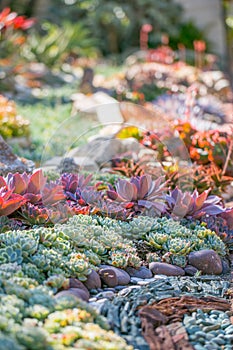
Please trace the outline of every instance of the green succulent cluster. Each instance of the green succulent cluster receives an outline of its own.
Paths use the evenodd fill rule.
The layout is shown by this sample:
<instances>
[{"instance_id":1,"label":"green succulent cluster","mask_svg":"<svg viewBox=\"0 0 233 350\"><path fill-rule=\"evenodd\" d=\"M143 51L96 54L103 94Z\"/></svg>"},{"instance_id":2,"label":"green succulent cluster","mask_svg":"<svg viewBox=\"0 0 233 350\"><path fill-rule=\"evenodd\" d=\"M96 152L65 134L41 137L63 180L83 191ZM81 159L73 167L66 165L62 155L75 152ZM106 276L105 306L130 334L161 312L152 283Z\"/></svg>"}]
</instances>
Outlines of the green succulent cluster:
<instances>
[{"instance_id":1,"label":"green succulent cluster","mask_svg":"<svg viewBox=\"0 0 233 350\"><path fill-rule=\"evenodd\" d=\"M71 296L62 296L58 298L54 298L53 293L53 287L63 287L66 282L65 278L60 276L54 276L50 277L41 285L34 279L28 278L24 273L22 267L13 262L5 265L0 265L0 348L2 350L27 350L31 349L40 350L62 350L74 348L82 349L113 350L121 349L132 350L132 347L128 346L123 339L109 330L109 327L104 317L100 316L91 306L80 300Z\"/></svg>"},{"instance_id":2,"label":"green succulent cluster","mask_svg":"<svg viewBox=\"0 0 233 350\"><path fill-rule=\"evenodd\" d=\"M0 349L32 350L63 350L71 348L105 350L131 349L119 336L110 331L104 318L99 315L87 304L72 296L61 296L54 299L54 294L61 289L66 289L69 284L68 277L75 277L85 281L92 268L96 268L102 263L107 263L117 267L125 268L131 266L137 268L142 264L137 252L136 241L144 242L152 250L146 256L147 262L156 261L166 261L183 267L187 263L186 259L189 252L202 249L213 249L222 256L226 255L225 245L215 233L199 223L195 223L187 227L171 219L165 218L153 218L142 216L127 222L95 216L79 215L73 217L65 224L57 224L52 228L38 227L28 230L4 232L0 236Z\"/></svg>"},{"instance_id":3,"label":"green succulent cluster","mask_svg":"<svg viewBox=\"0 0 233 350\"><path fill-rule=\"evenodd\" d=\"M132 240L139 239L141 238L147 233L154 230L154 226L156 225L156 219L146 216L139 216L141 217L136 217L131 219L130 221L126 221L114 220L109 218L101 217L96 217L97 222L103 227L113 230L118 233L123 237Z\"/></svg>"},{"instance_id":4,"label":"green succulent cluster","mask_svg":"<svg viewBox=\"0 0 233 350\"><path fill-rule=\"evenodd\" d=\"M154 219L153 230L147 234L144 237L150 246L154 248L156 253L158 250L161 261L165 261L183 267L187 264L186 257L192 251L196 251L204 249L214 249L220 256L224 256L226 253L226 249L225 245L215 232L208 229L203 225L197 224L189 228L182 225L178 222L164 217L162 218ZM152 255L147 258L151 261Z\"/></svg>"},{"instance_id":5,"label":"green succulent cluster","mask_svg":"<svg viewBox=\"0 0 233 350\"><path fill-rule=\"evenodd\" d=\"M14 231L5 233L0 235L0 262L4 264L7 263L13 263L22 264L26 273L32 278L37 277L38 280L43 280L45 276L48 276L60 274L69 277L75 277L81 280L85 280L91 269L88 258L83 254L78 251L72 245L69 241L69 237L57 232L49 228L40 228L24 231Z\"/></svg>"},{"instance_id":6,"label":"green succulent cluster","mask_svg":"<svg viewBox=\"0 0 233 350\"><path fill-rule=\"evenodd\" d=\"M53 230L68 237L76 249L83 253L88 258L90 263L97 266L101 263L108 263L116 267L124 268L127 266L138 267L141 265L141 261L133 244L134 243L125 237L122 227L128 227L129 223L125 223L115 220L114 219L83 215L79 215L71 217L66 224L56 224ZM136 232L136 223L134 223L134 228Z\"/></svg>"}]
</instances>

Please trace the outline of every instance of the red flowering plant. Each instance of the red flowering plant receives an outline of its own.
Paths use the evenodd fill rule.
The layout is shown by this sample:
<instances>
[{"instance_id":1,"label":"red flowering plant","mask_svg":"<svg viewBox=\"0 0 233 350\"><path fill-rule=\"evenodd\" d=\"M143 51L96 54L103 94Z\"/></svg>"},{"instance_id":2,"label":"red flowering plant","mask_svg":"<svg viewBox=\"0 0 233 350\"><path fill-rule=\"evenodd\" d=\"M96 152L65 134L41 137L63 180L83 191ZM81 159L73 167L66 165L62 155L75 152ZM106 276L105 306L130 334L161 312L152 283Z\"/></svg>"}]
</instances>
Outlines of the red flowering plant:
<instances>
[{"instance_id":1,"label":"red flowering plant","mask_svg":"<svg viewBox=\"0 0 233 350\"><path fill-rule=\"evenodd\" d=\"M11 8L5 8L0 14L0 58L7 58L12 55L16 51L16 47L20 47L26 40L25 31L33 26L35 19L31 18L27 18L24 16L20 16L15 12L11 12Z\"/></svg>"}]
</instances>

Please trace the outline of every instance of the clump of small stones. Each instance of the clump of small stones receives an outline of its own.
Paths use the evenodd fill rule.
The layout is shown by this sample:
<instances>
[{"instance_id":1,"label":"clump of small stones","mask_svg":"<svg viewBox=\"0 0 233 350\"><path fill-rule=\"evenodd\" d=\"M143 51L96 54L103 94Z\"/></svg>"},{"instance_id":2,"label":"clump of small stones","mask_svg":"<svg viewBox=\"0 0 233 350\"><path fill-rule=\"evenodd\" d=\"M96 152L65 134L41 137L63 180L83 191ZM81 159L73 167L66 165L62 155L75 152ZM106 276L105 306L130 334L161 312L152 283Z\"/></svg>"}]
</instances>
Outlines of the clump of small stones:
<instances>
[{"instance_id":1,"label":"clump of small stones","mask_svg":"<svg viewBox=\"0 0 233 350\"><path fill-rule=\"evenodd\" d=\"M197 311L192 313L191 316L187 315L184 316L183 323L189 336L189 340L196 350L215 350L221 349L228 350L232 350L233 344L233 325L231 322L230 317L232 313L231 311L224 312L217 310L213 310L208 313L202 311L204 310L197 309Z\"/></svg>"},{"instance_id":2,"label":"clump of small stones","mask_svg":"<svg viewBox=\"0 0 233 350\"><path fill-rule=\"evenodd\" d=\"M117 296L98 300L91 301L91 305L95 308L99 310L102 315L106 316L113 331L122 336L136 350L149 350L149 347L142 335L141 322L138 312L139 308L146 305L150 305L154 303L167 298L184 296L184 295L200 297L212 296L225 299L224 297L230 286L230 282L222 280L219 276L180 277L174 277L158 276L155 280L145 285L131 285L119 291ZM196 350L206 349L210 349L209 343L214 344L211 349L223 349L224 344L224 350L232 349L233 329L230 319L231 312L223 312L216 310L205 312L202 310L198 310L189 315L185 316L183 320L184 325L189 336L189 340Z\"/></svg>"}]
</instances>

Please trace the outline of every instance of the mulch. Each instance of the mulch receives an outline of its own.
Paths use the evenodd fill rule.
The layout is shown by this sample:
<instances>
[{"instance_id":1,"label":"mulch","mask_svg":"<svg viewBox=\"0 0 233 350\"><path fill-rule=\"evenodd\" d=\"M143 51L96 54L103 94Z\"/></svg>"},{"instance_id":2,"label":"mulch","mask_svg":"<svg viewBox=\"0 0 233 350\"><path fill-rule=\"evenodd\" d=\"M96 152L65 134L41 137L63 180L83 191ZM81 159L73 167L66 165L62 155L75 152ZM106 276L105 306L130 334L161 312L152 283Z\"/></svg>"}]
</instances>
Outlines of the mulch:
<instances>
[{"instance_id":1,"label":"mulch","mask_svg":"<svg viewBox=\"0 0 233 350\"><path fill-rule=\"evenodd\" d=\"M206 312L213 310L226 311L231 310L231 303L230 301L215 297L202 297L198 298L191 296L184 296L180 297L173 297L164 299L151 305L143 306L139 311L139 315L141 319L142 329L142 334L147 342L151 350L194 350L193 346L188 342L188 335L182 323L183 318L185 314L190 314L198 309L201 309Z\"/></svg>"}]
</instances>

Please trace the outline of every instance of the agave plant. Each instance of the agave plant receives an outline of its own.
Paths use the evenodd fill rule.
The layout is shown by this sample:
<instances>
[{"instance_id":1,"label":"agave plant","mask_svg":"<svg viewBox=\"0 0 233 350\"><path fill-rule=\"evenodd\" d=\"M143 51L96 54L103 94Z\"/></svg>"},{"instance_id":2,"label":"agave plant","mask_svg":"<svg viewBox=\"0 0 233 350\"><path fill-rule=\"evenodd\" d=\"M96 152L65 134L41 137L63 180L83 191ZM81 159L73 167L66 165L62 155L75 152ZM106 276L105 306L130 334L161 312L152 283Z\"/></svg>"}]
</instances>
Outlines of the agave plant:
<instances>
[{"instance_id":1,"label":"agave plant","mask_svg":"<svg viewBox=\"0 0 233 350\"><path fill-rule=\"evenodd\" d=\"M212 195L208 196L209 190L204 191L200 196L196 189L193 193L187 192L183 192L176 187L173 191L171 191L169 195L167 195L168 212L174 216L181 218L185 217L197 219L206 214L211 216L220 214L225 212L226 209L222 206L220 197Z\"/></svg>"},{"instance_id":2,"label":"agave plant","mask_svg":"<svg viewBox=\"0 0 233 350\"><path fill-rule=\"evenodd\" d=\"M6 216L11 214L22 206L27 201L22 196L18 194L14 194L13 191L7 189L7 187L1 187L0 190L0 216Z\"/></svg>"},{"instance_id":3,"label":"agave plant","mask_svg":"<svg viewBox=\"0 0 233 350\"><path fill-rule=\"evenodd\" d=\"M123 179L119 179L116 185L116 189L115 191L111 185L109 191L108 189L107 194L110 199L124 204L125 208L128 209L133 208L140 211L141 208L145 208L149 210L153 208L156 214L159 215L165 211L166 206L164 202L165 198L164 192L166 189L166 182L164 182L164 177L159 177L157 180L153 181L151 175L144 175L140 176L132 177L130 181Z\"/></svg>"}]
</instances>

